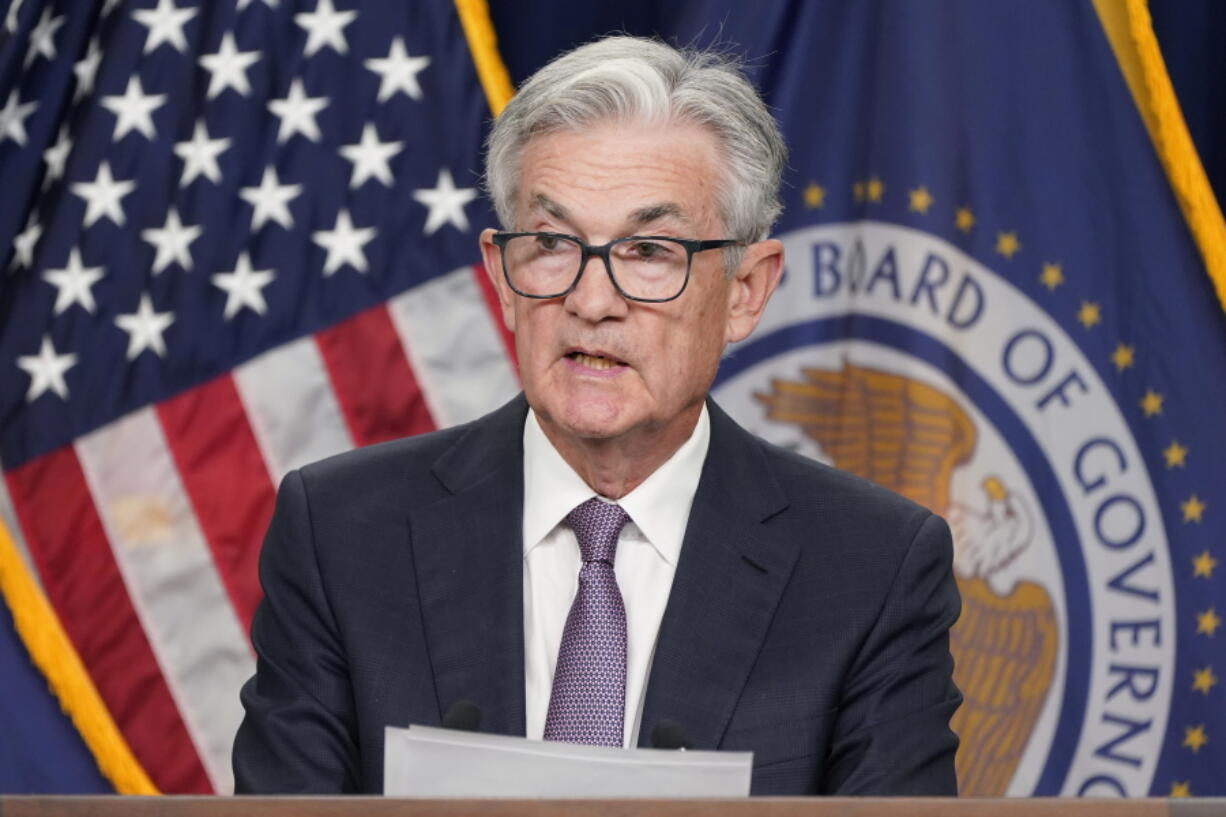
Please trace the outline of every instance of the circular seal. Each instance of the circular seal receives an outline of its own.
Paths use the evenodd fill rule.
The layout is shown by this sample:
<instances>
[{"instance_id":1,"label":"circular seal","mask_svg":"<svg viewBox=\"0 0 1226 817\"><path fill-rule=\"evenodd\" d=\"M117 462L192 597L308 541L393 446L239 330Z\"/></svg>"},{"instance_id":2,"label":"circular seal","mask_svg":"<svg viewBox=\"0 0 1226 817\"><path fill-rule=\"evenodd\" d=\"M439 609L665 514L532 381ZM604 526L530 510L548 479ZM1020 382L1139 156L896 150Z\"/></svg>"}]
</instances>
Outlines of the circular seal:
<instances>
[{"instance_id":1,"label":"circular seal","mask_svg":"<svg viewBox=\"0 0 1226 817\"><path fill-rule=\"evenodd\" d=\"M1147 795L1153 778L1169 711L1175 655L1173 580L1157 498L1140 450L1114 398L1072 338L1039 306L1009 282L939 237L906 227L876 222L818 225L783 236L788 268L756 334L725 356L712 395L742 423L764 438L873 480L944 515L953 531L955 573L963 599L963 615L951 634L956 680L966 699L952 722L962 741L956 762L963 795Z\"/></svg>"}]
</instances>

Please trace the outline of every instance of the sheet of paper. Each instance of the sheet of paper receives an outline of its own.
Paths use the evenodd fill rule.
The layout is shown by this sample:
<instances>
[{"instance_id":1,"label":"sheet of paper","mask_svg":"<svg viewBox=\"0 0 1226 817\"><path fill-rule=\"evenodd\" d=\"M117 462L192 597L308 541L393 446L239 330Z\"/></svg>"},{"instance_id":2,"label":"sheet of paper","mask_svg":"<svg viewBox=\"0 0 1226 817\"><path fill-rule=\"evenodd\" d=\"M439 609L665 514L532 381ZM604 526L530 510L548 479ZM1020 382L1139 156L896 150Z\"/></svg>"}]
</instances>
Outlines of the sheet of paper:
<instances>
[{"instance_id":1,"label":"sheet of paper","mask_svg":"<svg viewBox=\"0 0 1226 817\"><path fill-rule=\"evenodd\" d=\"M599 798L740 797L749 795L753 753L610 748L586 746L418 726L406 729L386 727L384 793L389 796L418 797Z\"/></svg>"}]
</instances>

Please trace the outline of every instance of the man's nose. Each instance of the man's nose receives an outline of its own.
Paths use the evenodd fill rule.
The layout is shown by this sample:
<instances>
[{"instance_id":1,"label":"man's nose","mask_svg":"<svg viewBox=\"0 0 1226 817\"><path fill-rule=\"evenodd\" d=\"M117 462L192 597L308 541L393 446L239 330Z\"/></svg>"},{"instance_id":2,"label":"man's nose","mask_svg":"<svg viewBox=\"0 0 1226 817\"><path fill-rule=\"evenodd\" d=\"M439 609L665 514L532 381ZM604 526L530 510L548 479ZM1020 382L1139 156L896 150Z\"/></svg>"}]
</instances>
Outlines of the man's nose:
<instances>
[{"instance_id":1,"label":"man's nose","mask_svg":"<svg viewBox=\"0 0 1226 817\"><path fill-rule=\"evenodd\" d=\"M592 256L587 259L575 288L566 296L565 303L568 311L587 321L595 322L608 318L624 317L628 310L628 303L618 291L603 259L596 256Z\"/></svg>"}]
</instances>

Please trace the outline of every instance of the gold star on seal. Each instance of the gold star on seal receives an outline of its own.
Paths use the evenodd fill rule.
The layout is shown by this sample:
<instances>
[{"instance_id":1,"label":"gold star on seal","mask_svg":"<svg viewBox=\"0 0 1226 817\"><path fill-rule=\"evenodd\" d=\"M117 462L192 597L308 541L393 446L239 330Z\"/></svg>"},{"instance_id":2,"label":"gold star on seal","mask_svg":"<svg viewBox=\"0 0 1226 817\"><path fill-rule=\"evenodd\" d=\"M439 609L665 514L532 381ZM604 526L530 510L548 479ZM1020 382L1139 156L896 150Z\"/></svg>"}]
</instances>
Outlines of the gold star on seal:
<instances>
[{"instance_id":1,"label":"gold star on seal","mask_svg":"<svg viewBox=\"0 0 1226 817\"><path fill-rule=\"evenodd\" d=\"M1194 570L1194 578L1203 578L1210 579L1218 562L1207 549L1200 554L1192 559Z\"/></svg>"},{"instance_id":2,"label":"gold star on seal","mask_svg":"<svg viewBox=\"0 0 1226 817\"><path fill-rule=\"evenodd\" d=\"M1140 406L1144 414L1147 418L1161 414L1163 409L1164 396L1149 389L1140 402Z\"/></svg>"},{"instance_id":3,"label":"gold star on seal","mask_svg":"<svg viewBox=\"0 0 1226 817\"><path fill-rule=\"evenodd\" d=\"M1171 787L1169 797L1174 798L1187 798L1192 796L1189 781L1173 781Z\"/></svg>"},{"instance_id":4,"label":"gold star on seal","mask_svg":"<svg viewBox=\"0 0 1226 817\"><path fill-rule=\"evenodd\" d=\"M855 181L852 186L853 200L857 203L862 203L865 199L865 182L861 181Z\"/></svg>"},{"instance_id":5,"label":"gold star on seal","mask_svg":"<svg viewBox=\"0 0 1226 817\"><path fill-rule=\"evenodd\" d=\"M1097 302L1083 301L1082 302L1077 314L1077 320L1087 329L1091 328L1101 322L1101 307Z\"/></svg>"},{"instance_id":6,"label":"gold star on seal","mask_svg":"<svg viewBox=\"0 0 1226 817\"><path fill-rule=\"evenodd\" d=\"M1119 372L1134 365L1135 347L1130 345L1119 343L1110 358Z\"/></svg>"},{"instance_id":7,"label":"gold star on seal","mask_svg":"<svg viewBox=\"0 0 1226 817\"><path fill-rule=\"evenodd\" d=\"M870 203L881 203L885 188L884 184L878 177L872 177L868 182L865 190L867 198Z\"/></svg>"},{"instance_id":8,"label":"gold star on seal","mask_svg":"<svg viewBox=\"0 0 1226 817\"><path fill-rule=\"evenodd\" d=\"M1185 727L1185 733L1183 746L1191 749L1194 753L1198 753L1199 749L1207 743L1208 739L1206 734L1204 725L1199 725L1195 727Z\"/></svg>"},{"instance_id":9,"label":"gold star on seal","mask_svg":"<svg viewBox=\"0 0 1226 817\"><path fill-rule=\"evenodd\" d=\"M1197 634L1203 634L1213 637L1217 628L1221 625L1222 621L1220 617L1216 614L1215 608L1211 607L1207 610L1197 614Z\"/></svg>"},{"instance_id":10,"label":"gold star on seal","mask_svg":"<svg viewBox=\"0 0 1226 817\"><path fill-rule=\"evenodd\" d=\"M803 194L805 206L809 209L815 209L823 206L825 197L825 189L816 183L811 182L805 189Z\"/></svg>"},{"instance_id":11,"label":"gold star on seal","mask_svg":"<svg viewBox=\"0 0 1226 817\"><path fill-rule=\"evenodd\" d=\"M1167 468L1184 467L1188 451L1187 447L1180 444L1176 441L1172 441L1168 447L1163 452Z\"/></svg>"},{"instance_id":12,"label":"gold star on seal","mask_svg":"<svg viewBox=\"0 0 1226 817\"><path fill-rule=\"evenodd\" d=\"M1012 231L998 233L995 250L1007 259L1011 259L1021 248L1016 232Z\"/></svg>"},{"instance_id":13,"label":"gold star on seal","mask_svg":"<svg viewBox=\"0 0 1226 817\"><path fill-rule=\"evenodd\" d=\"M1201 522L1206 505L1200 500L1195 493L1189 499L1180 504L1184 522Z\"/></svg>"},{"instance_id":14,"label":"gold star on seal","mask_svg":"<svg viewBox=\"0 0 1226 817\"><path fill-rule=\"evenodd\" d=\"M1205 695L1208 695L1214 685L1218 683L1218 679L1213 672L1211 667L1205 667L1194 672L1194 679L1192 689Z\"/></svg>"},{"instance_id":15,"label":"gold star on seal","mask_svg":"<svg viewBox=\"0 0 1226 817\"><path fill-rule=\"evenodd\" d=\"M967 207L961 207L956 210L955 215L955 225L957 229L964 233L969 233L975 222L974 216L971 210Z\"/></svg>"},{"instance_id":16,"label":"gold star on seal","mask_svg":"<svg viewBox=\"0 0 1226 817\"><path fill-rule=\"evenodd\" d=\"M925 215L935 200L926 187L922 186L909 192L909 211L916 212Z\"/></svg>"},{"instance_id":17,"label":"gold star on seal","mask_svg":"<svg viewBox=\"0 0 1226 817\"><path fill-rule=\"evenodd\" d=\"M1053 291L1065 281L1061 264L1055 263L1045 263L1042 268L1042 271L1039 277L1040 283L1051 291Z\"/></svg>"}]
</instances>

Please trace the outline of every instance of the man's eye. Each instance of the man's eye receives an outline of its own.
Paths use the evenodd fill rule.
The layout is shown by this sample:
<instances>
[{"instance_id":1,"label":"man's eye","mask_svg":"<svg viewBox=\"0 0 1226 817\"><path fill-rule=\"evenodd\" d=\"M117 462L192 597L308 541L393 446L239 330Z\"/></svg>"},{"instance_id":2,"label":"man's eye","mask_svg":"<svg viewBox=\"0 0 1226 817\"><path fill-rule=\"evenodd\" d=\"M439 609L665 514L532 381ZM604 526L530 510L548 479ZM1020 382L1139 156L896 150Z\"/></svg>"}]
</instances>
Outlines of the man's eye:
<instances>
[{"instance_id":1,"label":"man's eye","mask_svg":"<svg viewBox=\"0 0 1226 817\"><path fill-rule=\"evenodd\" d=\"M651 259L664 258L670 254L670 249L665 245L659 242L641 241L632 243L631 252L632 256L638 259Z\"/></svg>"},{"instance_id":2,"label":"man's eye","mask_svg":"<svg viewBox=\"0 0 1226 817\"><path fill-rule=\"evenodd\" d=\"M538 247L544 250L551 251L556 250L562 241L554 236L537 236L537 241Z\"/></svg>"}]
</instances>

